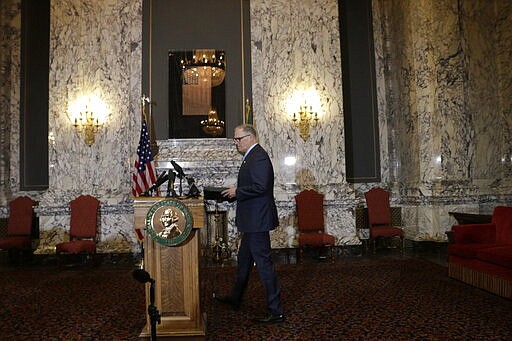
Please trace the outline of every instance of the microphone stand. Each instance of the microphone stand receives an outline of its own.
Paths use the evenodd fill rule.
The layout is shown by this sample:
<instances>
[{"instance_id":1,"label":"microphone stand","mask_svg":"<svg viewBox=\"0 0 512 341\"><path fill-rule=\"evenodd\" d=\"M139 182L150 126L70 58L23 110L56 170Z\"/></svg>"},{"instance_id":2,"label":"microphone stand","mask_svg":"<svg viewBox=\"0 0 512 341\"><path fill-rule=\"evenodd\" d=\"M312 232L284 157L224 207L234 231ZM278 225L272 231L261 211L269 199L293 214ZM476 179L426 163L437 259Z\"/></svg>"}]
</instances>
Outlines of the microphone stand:
<instances>
[{"instance_id":1,"label":"microphone stand","mask_svg":"<svg viewBox=\"0 0 512 341\"><path fill-rule=\"evenodd\" d=\"M181 175L177 175L179 176L180 183L179 181L179 192L180 198L183 194L183 192L182 185L183 177Z\"/></svg>"},{"instance_id":2,"label":"microphone stand","mask_svg":"<svg viewBox=\"0 0 512 341\"><path fill-rule=\"evenodd\" d=\"M156 325L161 323L160 313L154 304L155 300L155 290L154 286L155 282L153 279L150 279L150 303L148 306L148 314L150 319L151 339L152 340L156 340L157 336L157 329L156 331L157 326Z\"/></svg>"},{"instance_id":3,"label":"microphone stand","mask_svg":"<svg viewBox=\"0 0 512 341\"><path fill-rule=\"evenodd\" d=\"M148 315L150 319L150 325L151 341L156 340L157 333L156 326L157 322L159 325L161 322L160 314L158 310L154 304L155 302L155 290L154 286L155 284L155 280L151 278L148 272L142 269L135 269L132 274L134 278L141 283L145 284L149 282L150 284L150 303L147 309Z\"/></svg>"}]
</instances>

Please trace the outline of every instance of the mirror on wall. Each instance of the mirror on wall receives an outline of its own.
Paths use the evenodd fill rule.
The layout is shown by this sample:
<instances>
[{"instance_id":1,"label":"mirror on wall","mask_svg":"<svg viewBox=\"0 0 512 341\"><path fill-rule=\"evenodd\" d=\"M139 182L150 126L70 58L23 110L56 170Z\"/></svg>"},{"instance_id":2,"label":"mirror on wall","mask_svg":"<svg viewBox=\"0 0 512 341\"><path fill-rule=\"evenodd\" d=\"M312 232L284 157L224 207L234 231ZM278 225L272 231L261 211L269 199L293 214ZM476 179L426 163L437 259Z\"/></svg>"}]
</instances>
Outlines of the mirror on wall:
<instances>
[{"instance_id":1,"label":"mirror on wall","mask_svg":"<svg viewBox=\"0 0 512 341\"><path fill-rule=\"evenodd\" d=\"M204 48L184 51L168 51L169 73L169 138L226 138L225 122L226 116L225 84L226 72L226 58L224 50L208 49Z\"/></svg>"}]
</instances>

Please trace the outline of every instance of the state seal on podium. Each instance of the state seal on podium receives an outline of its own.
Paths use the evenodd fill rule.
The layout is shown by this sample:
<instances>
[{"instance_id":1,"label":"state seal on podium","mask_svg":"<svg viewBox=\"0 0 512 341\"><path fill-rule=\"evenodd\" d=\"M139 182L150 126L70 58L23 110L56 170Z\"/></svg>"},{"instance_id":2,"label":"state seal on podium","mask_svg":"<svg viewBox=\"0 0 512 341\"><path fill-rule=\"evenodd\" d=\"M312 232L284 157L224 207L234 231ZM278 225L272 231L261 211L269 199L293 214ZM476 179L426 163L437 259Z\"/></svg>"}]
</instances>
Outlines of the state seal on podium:
<instances>
[{"instance_id":1,"label":"state seal on podium","mask_svg":"<svg viewBox=\"0 0 512 341\"><path fill-rule=\"evenodd\" d=\"M158 243L165 246L177 246L184 242L189 236L192 229L193 221L191 213L185 204L178 200L174 199L165 199L154 203L146 214L145 225L150 236Z\"/></svg>"}]
</instances>

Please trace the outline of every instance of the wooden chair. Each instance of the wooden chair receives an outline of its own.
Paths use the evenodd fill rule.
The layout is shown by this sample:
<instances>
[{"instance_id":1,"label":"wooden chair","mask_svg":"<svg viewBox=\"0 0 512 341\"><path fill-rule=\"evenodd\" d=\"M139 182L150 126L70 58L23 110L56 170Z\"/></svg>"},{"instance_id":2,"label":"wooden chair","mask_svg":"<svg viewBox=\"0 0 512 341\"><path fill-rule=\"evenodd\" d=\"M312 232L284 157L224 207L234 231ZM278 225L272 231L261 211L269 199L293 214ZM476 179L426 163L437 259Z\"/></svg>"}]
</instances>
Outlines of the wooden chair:
<instances>
[{"instance_id":1,"label":"wooden chair","mask_svg":"<svg viewBox=\"0 0 512 341\"><path fill-rule=\"evenodd\" d=\"M100 203L99 200L89 195L81 195L70 202L71 212L69 238L71 239L67 242L63 242L56 245L56 254L86 254L88 259L93 257L96 252L98 216L98 212Z\"/></svg>"},{"instance_id":2,"label":"wooden chair","mask_svg":"<svg viewBox=\"0 0 512 341\"><path fill-rule=\"evenodd\" d=\"M324 224L324 195L319 193L314 190L304 190L295 196L298 222L299 240L299 246L297 258L300 264L302 261L304 248L307 247L321 248L328 247L328 253L332 262L334 259L332 249L335 245L335 237L329 234L325 233Z\"/></svg>"},{"instance_id":3,"label":"wooden chair","mask_svg":"<svg viewBox=\"0 0 512 341\"><path fill-rule=\"evenodd\" d=\"M34 208L37 204L37 202L27 196L20 196L9 202L9 214L7 226L7 236L0 239L0 250L7 250L12 261L15 253L32 252L32 238L34 222L37 218L35 217Z\"/></svg>"},{"instance_id":4,"label":"wooden chair","mask_svg":"<svg viewBox=\"0 0 512 341\"><path fill-rule=\"evenodd\" d=\"M400 245L401 251L403 254L404 244L404 233L401 227L393 226L390 204L390 193L380 187L375 187L365 193L365 197L368 209L368 216L370 232L370 243L372 244L373 252L374 254L376 251L376 238L400 238Z\"/></svg>"}]
</instances>

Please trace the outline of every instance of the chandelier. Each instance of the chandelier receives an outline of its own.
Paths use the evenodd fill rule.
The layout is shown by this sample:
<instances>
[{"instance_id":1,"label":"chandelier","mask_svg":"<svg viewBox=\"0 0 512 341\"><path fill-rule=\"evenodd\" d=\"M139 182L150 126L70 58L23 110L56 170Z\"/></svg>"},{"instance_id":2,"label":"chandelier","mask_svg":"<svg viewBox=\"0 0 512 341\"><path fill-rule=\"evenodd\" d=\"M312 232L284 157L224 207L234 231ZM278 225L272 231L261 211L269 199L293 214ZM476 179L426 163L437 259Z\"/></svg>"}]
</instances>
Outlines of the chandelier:
<instances>
[{"instance_id":1,"label":"chandelier","mask_svg":"<svg viewBox=\"0 0 512 341\"><path fill-rule=\"evenodd\" d=\"M216 137L221 136L224 131L224 127L225 125L224 121L220 120L218 117L216 110L211 109L209 113L207 119L201 121L201 125L203 132L214 137Z\"/></svg>"},{"instance_id":2,"label":"chandelier","mask_svg":"<svg viewBox=\"0 0 512 341\"><path fill-rule=\"evenodd\" d=\"M225 75L225 59L224 52L211 49L198 49L193 51L193 55L191 59L187 58L181 59L180 63L183 73L185 84L204 84L205 82L209 83L211 87L219 86L224 81Z\"/></svg>"}]
</instances>

